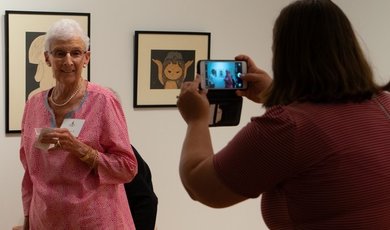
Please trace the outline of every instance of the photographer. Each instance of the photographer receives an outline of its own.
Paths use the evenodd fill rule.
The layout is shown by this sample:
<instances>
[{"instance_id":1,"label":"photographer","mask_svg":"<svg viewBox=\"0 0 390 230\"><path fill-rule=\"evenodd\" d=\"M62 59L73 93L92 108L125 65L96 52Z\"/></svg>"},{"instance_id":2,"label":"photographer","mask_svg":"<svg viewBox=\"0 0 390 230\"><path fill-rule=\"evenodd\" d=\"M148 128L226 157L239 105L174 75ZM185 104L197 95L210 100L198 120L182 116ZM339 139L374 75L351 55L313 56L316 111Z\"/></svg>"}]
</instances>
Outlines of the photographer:
<instances>
[{"instance_id":1,"label":"photographer","mask_svg":"<svg viewBox=\"0 0 390 230\"><path fill-rule=\"evenodd\" d=\"M248 62L248 72L243 78L248 84L247 90L240 90L236 93L258 103L262 103L266 110L265 114L254 117L226 146L214 154L208 123L209 119L209 104L205 90L199 90L199 75L194 81L183 83L177 103L180 112L187 125L187 132L183 143L180 164L180 175L183 184L191 198L213 208L228 207L250 198L256 198L262 195L262 214L265 222L270 229L387 229L390 225L390 181L387 176L390 169L389 140L390 127L389 123L390 95L384 92L374 81L373 73L362 51L349 20L339 7L329 0L297 0L283 9L276 21L273 33L273 80L248 57L244 55L237 56L235 60L243 60Z\"/></svg>"}]
</instances>

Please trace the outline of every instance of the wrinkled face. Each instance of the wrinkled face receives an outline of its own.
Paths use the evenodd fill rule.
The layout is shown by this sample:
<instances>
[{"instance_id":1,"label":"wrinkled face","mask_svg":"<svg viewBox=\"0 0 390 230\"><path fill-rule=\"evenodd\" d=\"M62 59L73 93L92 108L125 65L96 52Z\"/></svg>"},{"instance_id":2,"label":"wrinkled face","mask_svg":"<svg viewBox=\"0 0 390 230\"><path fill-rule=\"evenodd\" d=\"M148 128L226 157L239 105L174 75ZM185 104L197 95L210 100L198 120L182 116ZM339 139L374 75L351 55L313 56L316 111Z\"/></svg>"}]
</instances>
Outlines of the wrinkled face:
<instances>
[{"instance_id":1,"label":"wrinkled face","mask_svg":"<svg viewBox=\"0 0 390 230\"><path fill-rule=\"evenodd\" d=\"M81 38L76 37L68 40L54 40L52 43L49 51L45 53L45 58L48 65L52 67L53 74L56 81L66 84L70 84L78 80L82 77L82 73L84 65L88 64L90 56L90 52L85 50L85 46Z\"/></svg>"},{"instance_id":2,"label":"wrinkled face","mask_svg":"<svg viewBox=\"0 0 390 230\"><path fill-rule=\"evenodd\" d=\"M165 66L164 73L167 79L168 78L170 80L177 80L181 78L183 74L183 70L180 66L179 64L175 64L171 63Z\"/></svg>"}]
</instances>

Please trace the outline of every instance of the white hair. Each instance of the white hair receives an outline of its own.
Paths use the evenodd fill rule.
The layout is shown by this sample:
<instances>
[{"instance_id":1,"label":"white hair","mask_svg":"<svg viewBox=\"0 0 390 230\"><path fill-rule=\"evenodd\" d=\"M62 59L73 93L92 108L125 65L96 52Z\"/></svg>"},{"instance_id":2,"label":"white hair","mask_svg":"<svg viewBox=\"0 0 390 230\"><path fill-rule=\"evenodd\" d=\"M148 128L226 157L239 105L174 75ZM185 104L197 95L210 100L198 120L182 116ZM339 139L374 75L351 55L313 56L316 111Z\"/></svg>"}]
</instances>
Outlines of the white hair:
<instances>
[{"instance_id":1,"label":"white hair","mask_svg":"<svg viewBox=\"0 0 390 230\"><path fill-rule=\"evenodd\" d=\"M66 40L70 39L74 37L80 37L83 41L85 45L85 49L87 50L89 49L90 39L85 33L78 22L72 19L61 19L53 24L49 29L46 34L45 41L44 45L45 51L49 51L50 49L51 44L53 40Z\"/></svg>"}]
</instances>

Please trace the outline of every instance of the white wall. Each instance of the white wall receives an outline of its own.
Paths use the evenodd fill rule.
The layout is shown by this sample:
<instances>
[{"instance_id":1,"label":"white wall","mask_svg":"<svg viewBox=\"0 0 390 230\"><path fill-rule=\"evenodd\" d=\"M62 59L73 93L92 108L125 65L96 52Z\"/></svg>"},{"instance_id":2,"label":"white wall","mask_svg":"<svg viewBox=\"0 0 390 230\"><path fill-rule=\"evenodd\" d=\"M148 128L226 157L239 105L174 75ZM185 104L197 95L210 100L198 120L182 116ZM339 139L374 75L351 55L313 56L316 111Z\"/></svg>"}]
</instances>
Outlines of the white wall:
<instances>
[{"instance_id":1,"label":"white wall","mask_svg":"<svg viewBox=\"0 0 390 230\"><path fill-rule=\"evenodd\" d=\"M152 1L116 0L112 2L101 0L37 0L33 1L19 0L0 0L0 12L3 16L5 10L72 12L91 12L91 38L92 42L91 81L113 88L120 94L127 119L131 140L151 167L155 189L159 199L157 226L159 230L266 229L261 217L258 199L249 200L228 209L212 209L192 201L185 192L178 177L178 162L181 144L186 128L176 108L136 109L132 108L133 88L133 38L134 30L172 31L199 31L211 32L211 58L233 58L236 54L245 53L253 57L262 68L271 73L271 43L273 22L280 9L291 0L245 0L241 1L225 0L199 0L195 1L179 0ZM18 148L20 139L18 135L5 135L5 79L4 16L0 25L1 30L0 43L0 71L2 76L0 83L0 148L0 180L2 184L0 192L0 229L8 229L17 224L21 224L23 219L20 186L23 171L19 159ZM388 27L390 4L389 0L336 0L352 21L365 44L369 57L373 64L379 82L384 82L390 79L390 31ZM252 116L264 112L260 107L245 100L244 104L241 124L237 127L221 128L213 128L212 133L215 151L220 149Z\"/></svg>"}]
</instances>

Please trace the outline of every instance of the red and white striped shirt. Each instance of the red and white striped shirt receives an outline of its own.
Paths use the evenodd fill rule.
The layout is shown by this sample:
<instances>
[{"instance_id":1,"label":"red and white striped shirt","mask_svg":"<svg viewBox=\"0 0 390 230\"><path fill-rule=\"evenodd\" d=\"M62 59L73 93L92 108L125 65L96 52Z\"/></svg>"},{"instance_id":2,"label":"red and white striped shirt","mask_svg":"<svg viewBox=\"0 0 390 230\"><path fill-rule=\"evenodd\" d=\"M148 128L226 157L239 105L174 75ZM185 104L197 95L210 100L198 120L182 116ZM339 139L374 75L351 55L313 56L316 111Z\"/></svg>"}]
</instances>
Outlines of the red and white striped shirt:
<instances>
[{"instance_id":1,"label":"red and white striped shirt","mask_svg":"<svg viewBox=\"0 0 390 230\"><path fill-rule=\"evenodd\" d=\"M271 229L390 229L390 119L388 111L390 111L390 94L383 92L372 99L359 103L332 104L294 103L287 106L276 106L268 109L263 116L253 118L214 158L214 165L221 180L234 191L247 197L254 198L262 194L262 213L265 223Z\"/></svg>"}]
</instances>

